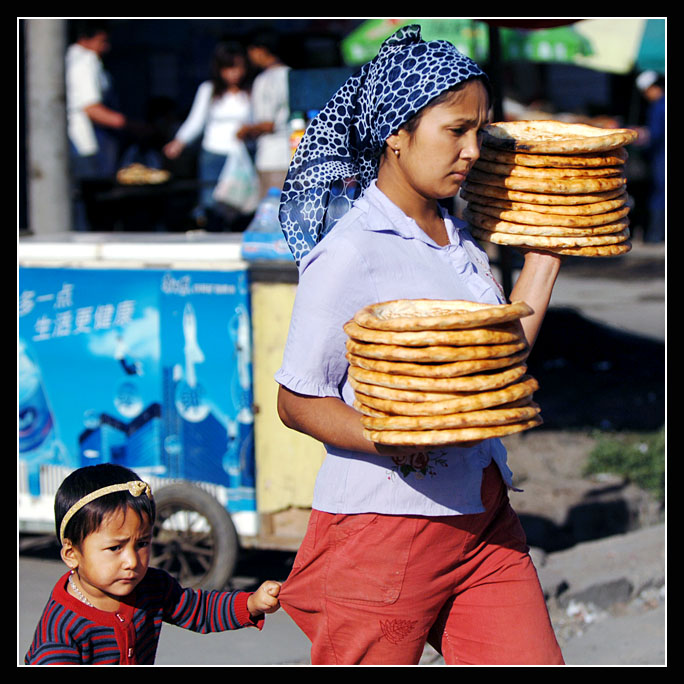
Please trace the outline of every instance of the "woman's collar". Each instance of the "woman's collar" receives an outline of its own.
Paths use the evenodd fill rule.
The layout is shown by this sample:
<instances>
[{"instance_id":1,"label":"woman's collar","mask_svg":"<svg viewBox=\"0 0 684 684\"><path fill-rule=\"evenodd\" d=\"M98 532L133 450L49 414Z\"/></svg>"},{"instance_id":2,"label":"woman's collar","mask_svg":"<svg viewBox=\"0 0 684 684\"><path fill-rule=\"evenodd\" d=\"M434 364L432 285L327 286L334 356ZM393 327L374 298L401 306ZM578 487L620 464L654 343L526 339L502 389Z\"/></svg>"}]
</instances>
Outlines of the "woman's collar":
<instances>
[{"instance_id":1,"label":"woman's collar","mask_svg":"<svg viewBox=\"0 0 684 684\"><path fill-rule=\"evenodd\" d=\"M364 228L369 231L380 232L393 232L406 239L418 239L433 246L438 246L419 226L416 221L408 216L378 188L374 179L368 187L361 199L365 199L368 203L368 219ZM459 226L447 210L440 205L439 209L444 220L451 244L457 244L461 241L458 236Z\"/></svg>"}]
</instances>

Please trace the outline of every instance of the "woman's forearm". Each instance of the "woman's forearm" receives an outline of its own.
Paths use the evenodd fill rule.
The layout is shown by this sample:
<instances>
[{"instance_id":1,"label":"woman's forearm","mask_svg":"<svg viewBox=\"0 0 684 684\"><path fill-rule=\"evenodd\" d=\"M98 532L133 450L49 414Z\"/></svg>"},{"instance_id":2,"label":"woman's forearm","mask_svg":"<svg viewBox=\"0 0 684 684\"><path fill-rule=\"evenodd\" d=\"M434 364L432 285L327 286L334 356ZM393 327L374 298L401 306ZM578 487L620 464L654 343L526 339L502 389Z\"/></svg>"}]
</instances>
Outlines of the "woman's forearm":
<instances>
[{"instance_id":1,"label":"woman's forearm","mask_svg":"<svg viewBox=\"0 0 684 684\"><path fill-rule=\"evenodd\" d=\"M316 397L300 395L280 386L278 393L278 412L281 420L285 426L314 438L327 445L356 452L396 458L421 451L424 447L410 446L394 446L373 443L364 437L360 413L339 399L332 397Z\"/></svg>"},{"instance_id":2,"label":"woman's forearm","mask_svg":"<svg viewBox=\"0 0 684 684\"><path fill-rule=\"evenodd\" d=\"M359 413L340 399L333 397L316 397L300 395L280 386L278 394L278 412L282 422L288 427L308 435L326 444L340 448L367 453L378 453L374 444L364 437Z\"/></svg>"},{"instance_id":3,"label":"woman's forearm","mask_svg":"<svg viewBox=\"0 0 684 684\"><path fill-rule=\"evenodd\" d=\"M510 297L510 301L524 301L535 311L532 315L522 318L521 322L530 350L534 344L549 306L553 289L560 269L562 258L557 255L549 253L529 251L524 254L524 266L512 290Z\"/></svg>"}]
</instances>

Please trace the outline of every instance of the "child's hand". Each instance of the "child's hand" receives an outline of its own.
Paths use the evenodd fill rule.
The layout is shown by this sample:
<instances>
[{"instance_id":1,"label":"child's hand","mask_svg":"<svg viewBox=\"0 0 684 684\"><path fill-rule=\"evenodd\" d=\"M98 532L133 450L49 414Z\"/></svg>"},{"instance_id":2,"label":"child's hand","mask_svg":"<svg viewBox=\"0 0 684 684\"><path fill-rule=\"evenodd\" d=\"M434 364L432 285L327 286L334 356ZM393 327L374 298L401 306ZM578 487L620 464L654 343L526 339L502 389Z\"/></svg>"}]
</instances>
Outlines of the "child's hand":
<instances>
[{"instance_id":1,"label":"child's hand","mask_svg":"<svg viewBox=\"0 0 684 684\"><path fill-rule=\"evenodd\" d=\"M247 607L251 616L256 617L264 613L268 614L276 612L280 606L278 598L281 586L280 582L270 581L265 581L247 600Z\"/></svg>"}]
</instances>

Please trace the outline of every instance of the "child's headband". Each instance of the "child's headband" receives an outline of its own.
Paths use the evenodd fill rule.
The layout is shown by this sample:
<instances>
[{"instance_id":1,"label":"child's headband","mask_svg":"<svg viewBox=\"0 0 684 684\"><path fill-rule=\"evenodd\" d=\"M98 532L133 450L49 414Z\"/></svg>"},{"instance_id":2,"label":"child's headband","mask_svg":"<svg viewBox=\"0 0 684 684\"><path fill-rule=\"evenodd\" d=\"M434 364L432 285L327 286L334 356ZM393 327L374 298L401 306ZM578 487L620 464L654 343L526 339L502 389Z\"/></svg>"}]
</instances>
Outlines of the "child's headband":
<instances>
[{"instance_id":1,"label":"child's headband","mask_svg":"<svg viewBox=\"0 0 684 684\"><path fill-rule=\"evenodd\" d=\"M94 500L110 493L128 490L135 498L145 493L151 500L152 496L151 490L148 484L142 481L130 481L125 483L111 485L94 491L77 501L67 512L62 521L60 528L60 542L63 543L63 537L66 526L72 517L84 506Z\"/></svg>"}]
</instances>

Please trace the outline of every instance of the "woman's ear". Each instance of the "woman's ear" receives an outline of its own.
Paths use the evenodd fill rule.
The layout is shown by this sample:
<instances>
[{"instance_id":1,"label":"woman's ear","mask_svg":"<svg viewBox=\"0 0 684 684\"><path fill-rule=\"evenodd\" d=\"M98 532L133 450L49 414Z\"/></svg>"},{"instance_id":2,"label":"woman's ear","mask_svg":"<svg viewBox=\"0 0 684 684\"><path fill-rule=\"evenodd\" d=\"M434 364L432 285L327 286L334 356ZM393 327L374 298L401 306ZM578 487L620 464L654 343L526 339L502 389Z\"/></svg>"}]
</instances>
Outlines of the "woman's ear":
<instances>
[{"instance_id":1,"label":"woman's ear","mask_svg":"<svg viewBox=\"0 0 684 684\"><path fill-rule=\"evenodd\" d=\"M405 129L400 128L398 131L392 134L386 139L387 150L395 155L399 156L404 145L406 145L409 138L409 135Z\"/></svg>"},{"instance_id":2,"label":"woman's ear","mask_svg":"<svg viewBox=\"0 0 684 684\"><path fill-rule=\"evenodd\" d=\"M386 142L387 146L392 153L398 154L401 148L403 137L401 129L398 132L394 133L387 138Z\"/></svg>"}]
</instances>

